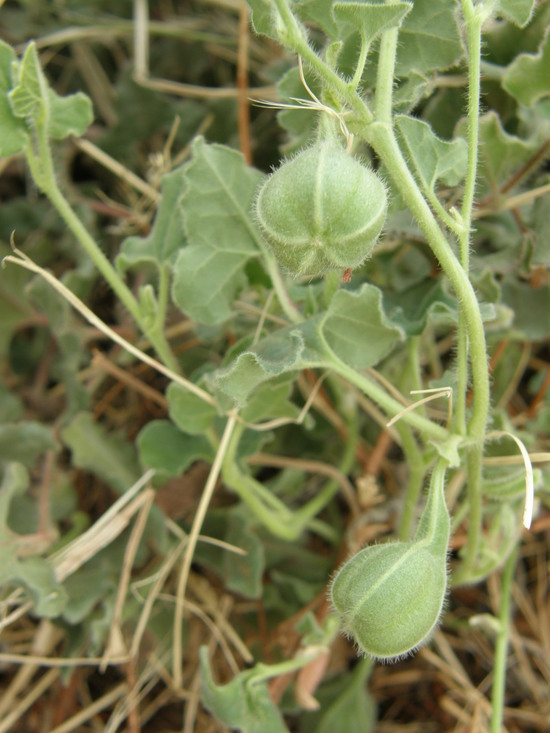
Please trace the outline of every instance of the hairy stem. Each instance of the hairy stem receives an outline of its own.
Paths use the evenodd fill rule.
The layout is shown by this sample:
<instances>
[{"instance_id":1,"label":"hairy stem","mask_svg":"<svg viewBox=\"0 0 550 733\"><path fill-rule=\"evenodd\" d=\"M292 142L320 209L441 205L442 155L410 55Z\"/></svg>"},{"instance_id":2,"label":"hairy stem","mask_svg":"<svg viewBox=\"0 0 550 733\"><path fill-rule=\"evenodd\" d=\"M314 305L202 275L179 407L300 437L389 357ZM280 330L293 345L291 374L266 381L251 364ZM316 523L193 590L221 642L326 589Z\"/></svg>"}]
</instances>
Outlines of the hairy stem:
<instances>
[{"instance_id":1,"label":"hairy stem","mask_svg":"<svg viewBox=\"0 0 550 733\"><path fill-rule=\"evenodd\" d=\"M477 174L480 102L480 66L481 44L481 19L475 11L471 0L462 0L462 9L467 31L468 73L468 161L463 200L461 209L462 225L459 232L460 261L465 273L469 272L469 257L472 214ZM457 396L455 402L455 426L458 433L466 434L466 399L469 376L468 358L469 348L469 341L465 316L461 308L459 315L457 342Z\"/></svg>"},{"instance_id":2,"label":"hairy stem","mask_svg":"<svg viewBox=\"0 0 550 733\"><path fill-rule=\"evenodd\" d=\"M149 340L157 353L166 365L175 372L179 372L179 365L166 340L162 328L151 328L145 323L139 303L111 263L98 246L70 205L58 185L54 169L51 151L45 126L37 128L37 153L29 142L26 151L26 157L36 184L49 199L79 243L86 252L104 278L113 290L120 301L129 312L138 326Z\"/></svg>"}]
</instances>

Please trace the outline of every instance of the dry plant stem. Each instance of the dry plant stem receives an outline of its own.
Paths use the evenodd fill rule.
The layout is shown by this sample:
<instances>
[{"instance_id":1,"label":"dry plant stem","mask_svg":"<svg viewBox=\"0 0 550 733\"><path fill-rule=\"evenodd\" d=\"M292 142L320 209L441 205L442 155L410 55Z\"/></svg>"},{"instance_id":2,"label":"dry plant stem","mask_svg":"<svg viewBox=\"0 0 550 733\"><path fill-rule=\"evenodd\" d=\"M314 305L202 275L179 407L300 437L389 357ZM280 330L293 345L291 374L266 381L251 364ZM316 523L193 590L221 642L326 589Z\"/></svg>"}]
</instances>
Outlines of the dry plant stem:
<instances>
[{"instance_id":1,"label":"dry plant stem","mask_svg":"<svg viewBox=\"0 0 550 733\"><path fill-rule=\"evenodd\" d=\"M210 394L146 354L124 339L115 331L98 318L92 311L58 280L50 273L37 265L19 250L14 249L14 256L9 255L3 258L2 263L11 262L40 275L52 285L90 324L99 330L129 353L142 362L147 364L173 381L179 384L209 404L215 405L215 400Z\"/></svg>"},{"instance_id":2,"label":"dry plant stem","mask_svg":"<svg viewBox=\"0 0 550 733\"><path fill-rule=\"evenodd\" d=\"M14 727L17 722L28 709L49 689L59 676L60 672L56 669L51 669L41 677L22 700L18 702L0 723L0 733L9 733L14 730Z\"/></svg>"},{"instance_id":3,"label":"dry plant stem","mask_svg":"<svg viewBox=\"0 0 550 733\"><path fill-rule=\"evenodd\" d=\"M499 613L499 630L497 636L495 650L493 685L491 703L492 711L490 733L501 733L505 696L507 659L510 631L510 605L512 590L512 586L518 554L518 545L514 550L506 561L502 575L501 584L501 593Z\"/></svg>"},{"instance_id":4,"label":"dry plant stem","mask_svg":"<svg viewBox=\"0 0 550 733\"><path fill-rule=\"evenodd\" d=\"M163 329L156 323L150 328L145 321L138 302L108 259L103 253L73 210L57 184L46 127L43 125L36 130L36 152L29 141L25 152L27 161L36 184L50 200L68 227L117 296L126 309L130 312L135 322L149 339L160 357L173 371L178 372L179 366L164 335Z\"/></svg>"},{"instance_id":5,"label":"dry plant stem","mask_svg":"<svg viewBox=\"0 0 550 733\"><path fill-rule=\"evenodd\" d=\"M237 67L237 86L240 92L238 99L238 124L240 149L247 165L252 165L252 156L250 126L250 109L248 95L248 57L249 35L249 13L247 3L241 0L241 5L239 11L239 29L238 44Z\"/></svg>"},{"instance_id":6,"label":"dry plant stem","mask_svg":"<svg viewBox=\"0 0 550 733\"><path fill-rule=\"evenodd\" d=\"M182 635L183 627L184 598L190 570L195 549L200 533L221 469L231 437L237 424L236 413L231 413L228 419L213 463L209 474L193 521L178 580L174 620L173 647L173 667L172 671L174 687L178 690L182 688L182 663L183 641Z\"/></svg>"}]
</instances>

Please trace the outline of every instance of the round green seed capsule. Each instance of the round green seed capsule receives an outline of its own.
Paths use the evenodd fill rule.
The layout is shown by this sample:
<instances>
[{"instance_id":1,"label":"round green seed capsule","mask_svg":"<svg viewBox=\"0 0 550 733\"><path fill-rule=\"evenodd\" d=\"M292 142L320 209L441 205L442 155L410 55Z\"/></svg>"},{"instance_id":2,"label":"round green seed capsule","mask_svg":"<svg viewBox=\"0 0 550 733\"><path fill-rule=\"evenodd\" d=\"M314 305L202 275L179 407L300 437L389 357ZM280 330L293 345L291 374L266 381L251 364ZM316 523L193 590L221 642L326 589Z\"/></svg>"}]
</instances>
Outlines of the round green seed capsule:
<instances>
[{"instance_id":1,"label":"round green seed capsule","mask_svg":"<svg viewBox=\"0 0 550 733\"><path fill-rule=\"evenodd\" d=\"M326 140L315 144L284 163L263 183L256 201L256 219L263 235L283 269L295 276L319 276L332 269L352 269L358 267L370 254L379 235L386 217L387 197L384 185L374 172L344 151L335 141Z\"/></svg>"},{"instance_id":2,"label":"round green seed capsule","mask_svg":"<svg viewBox=\"0 0 550 733\"><path fill-rule=\"evenodd\" d=\"M436 625L443 609L447 582L447 575L445 561L433 556L427 548L419 543L392 543L368 547L349 560L336 575L331 588L332 605L341 617L342 630L355 641L362 652L375 658L387 660L405 655L426 641Z\"/></svg>"},{"instance_id":3,"label":"round green seed capsule","mask_svg":"<svg viewBox=\"0 0 550 733\"><path fill-rule=\"evenodd\" d=\"M413 539L409 542L399 542L370 546L353 556L336 574L331 587L332 606L340 618L343 631L354 640L364 654L383 660L394 659L408 654L428 639L436 626L443 610L447 586L447 552L450 530L450 517L446 506L444 492L445 461L440 460L433 471L427 502Z\"/></svg>"}]
</instances>

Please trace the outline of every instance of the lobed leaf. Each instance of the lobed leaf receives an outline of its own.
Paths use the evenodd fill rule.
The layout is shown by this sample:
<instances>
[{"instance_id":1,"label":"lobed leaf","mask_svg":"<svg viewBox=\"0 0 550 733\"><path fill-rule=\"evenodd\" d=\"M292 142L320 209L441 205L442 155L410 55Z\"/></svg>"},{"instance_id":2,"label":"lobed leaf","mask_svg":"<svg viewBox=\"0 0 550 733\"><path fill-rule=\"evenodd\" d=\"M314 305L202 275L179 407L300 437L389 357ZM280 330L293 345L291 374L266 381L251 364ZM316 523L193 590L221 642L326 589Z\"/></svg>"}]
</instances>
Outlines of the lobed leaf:
<instances>
[{"instance_id":1,"label":"lobed leaf","mask_svg":"<svg viewBox=\"0 0 550 733\"><path fill-rule=\"evenodd\" d=\"M278 14L272 0L247 0L251 10L251 19L252 25L256 33L261 35L265 35L275 40L279 40L279 36L277 32L277 24Z\"/></svg>"},{"instance_id":2,"label":"lobed leaf","mask_svg":"<svg viewBox=\"0 0 550 733\"><path fill-rule=\"evenodd\" d=\"M320 329L323 336L330 349L345 363L358 369L374 366L392 350L396 344L404 339L404 333L401 327L390 322L383 311L381 291L373 285L366 283L357 291L338 290L332 299L328 310L322 319Z\"/></svg>"},{"instance_id":3,"label":"lobed leaf","mask_svg":"<svg viewBox=\"0 0 550 733\"><path fill-rule=\"evenodd\" d=\"M523 53L518 55L505 71L502 81L503 88L523 105L530 107L540 99L550 95L550 31L548 31L539 48L538 54Z\"/></svg>"},{"instance_id":4,"label":"lobed leaf","mask_svg":"<svg viewBox=\"0 0 550 733\"><path fill-rule=\"evenodd\" d=\"M422 74L432 71L446 69L458 62L462 56L462 46L456 20L456 4L454 0L440 0L435 4L429 0L415 0L412 11L406 16L400 29L396 68L396 77L406 77L413 71Z\"/></svg>"},{"instance_id":5,"label":"lobed leaf","mask_svg":"<svg viewBox=\"0 0 550 733\"><path fill-rule=\"evenodd\" d=\"M499 117L495 112L491 111L480 118L479 125L480 158L479 175L479 189L484 190L497 191L506 181L507 177L521 167L532 155L536 147L536 142L522 139L505 131ZM465 123L461 123L458 128L459 134L465 127Z\"/></svg>"},{"instance_id":6,"label":"lobed leaf","mask_svg":"<svg viewBox=\"0 0 550 733\"><path fill-rule=\"evenodd\" d=\"M499 0L498 5L501 14L517 26L523 28L530 21L536 4L536 0Z\"/></svg>"},{"instance_id":7,"label":"lobed leaf","mask_svg":"<svg viewBox=\"0 0 550 733\"><path fill-rule=\"evenodd\" d=\"M436 136L429 124L421 120L406 115L396 115L395 122L406 151L407 157L411 160L422 183L428 190L434 190L438 180L450 186L457 186L466 175L468 155L467 141L460 137L452 141L444 141Z\"/></svg>"},{"instance_id":8,"label":"lobed leaf","mask_svg":"<svg viewBox=\"0 0 550 733\"><path fill-rule=\"evenodd\" d=\"M57 451L59 447L54 437L52 428L37 422L28 420L15 423L0 424L0 463L15 461L22 464L28 468L32 467L38 457L48 451Z\"/></svg>"},{"instance_id":9,"label":"lobed leaf","mask_svg":"<svg viewBox=\"0 0 550 733\"><path fill-rule=\"evenodd\" d=\"M183 230L183 219L179 204L185 182L184 168L180 166L169 173L164 175L162 179L162 194L151 231L146 237L131 236L125 239L116 260L117 268L124 273L128 268L147 263L153 263L159 267L168 263L173 263L179 251L185 244L185 238Z\"/></svg>"},{"instance_id":10,"label":"lobed leaf","mask_svg":"<svg viewBox=\"0 0 550 733\"><path fill-rule=\"evenodd\" d=\"M176 304L189 318L211 325L223 322L233 315L232 304L235 293L246 284L244 269L248 261L259 254L257 243L258 234L250 212L257 187L264 175L246 165L241 155L232 149L219 145L208 145L201 137L193 142L192 159L184 168L185 187L181 200L185 229L188 245L181 250L174 265L173 297Z\"/></svg>"},{"instance_id":11,"label":"lobed leaf","mask_svg":"<svg viewBox=\"0 0 550 733\"><path fill-rule=\"evenodd\" d=\"M366 43L369 43L386 30L395 27L399 27L405 17L413 8L413 2L396 2L392 4L384 4L368 2L357 0L339 0L332 4L332 11L342 34L342 29L347 27L359 32Z\"/></svg>"},{"instance_id":12,"label":"lobed leaf","mask_svg":"<svg viewBox=\"0 0 550 733\"><path fill-rule=\"evenodd\" d=\"M69 424L61 430L61 437L63 441L72 452L72 461L75 466L87 470L106 482L109 486L122 493L132 486L139 477L139 470L136 453L132 444L124 440L121 436L114 434L108 434L104 428L94 420L93 416L89 413L81 412L75 416Z\"/></svg>"},{"instance_id":13,"label":"lobed leaf","mask_svg":"<svg viewBox=\"0 0 550 733\"><path fill-rule=\"evenodd\" d=\"M40 617L55 618L62 612L67 600L66 590L57 582L52 564L38 555L39 547L36 555L29 555L29 549L33 546L27 542L25 536L12 532L7 523L10 505L15 495L24 492L28 487L28 474L22 465L14 462L7 465L0 488L0 535L2 539L0 546L0 587L6 586L23 585L27 588L34 600L33 613ZM25 556L19 557L20 546L24 551Z\"/></svg>"},{"instance_id":14,"label":"lobed leaf","mask_svg":"<svg viewBox=\"0 0 550 733\"><path fill-rule=\"evenodd\" d=\"M137 446L140 458L143 465L174 476L182 475L196 460L213 460L214 456L211 446L204 437L186 435L170 422L165 420L155 420L148 423L140 432L137 438Z\"/></svg>"},{"instance_id":15,"label":"lobed leaf","mask_svg":"<svg viewBox=\"0 0 550 733\"><path fill-rule=\"evenodd\" d=\"M30 120L35 126L42 126L47 123L49 115L49 100L47 83L41 68L35 42L30 42L27 47L18 68L17 84L8 95L13 113L16 117L26 120Z\"/></svg>"},{"instance_id":16,"label":"lobed leaf","mask_svg":"<svg viewBox=\"0 0 550 733\"><path fill-rule=\"evenodd\" d=\"M272 702L266 682L253 679L267 669L265 665L258 664L255 668L241 672L227 684L223 686L216 685L212 679L207 647L201 647L199 652L201 679L201 700L205 707L211 712L224 724L232 729L247 733L288 733L280 712L277 706Z\"/></svg>"},{"instance_id":17,"label":"lobed leaf","mask_svg":"<svg viewBox=\"0 0 550 733\"><path fill-rule=\"evenodd\" d=\"M185 433L192 435L200 435L210 428L217 414L216 408L180 385L171 382L166 393L169 405L169 412L170 416L176 425Z\"/></svg>"},{"instance_id":18,"label":"lobed leaf","mask_svg":"<svg viewBox=\"0 0 550 733\"><path fill-rule=\"evenodd\" d=\"M10 156L23 150L28 139L28 130L25 122L14 114L9 99L8 94L12 87L12 68L17 63L14 51L8 44L0 40L0 157Z\"/></svg>"}]
</instances>

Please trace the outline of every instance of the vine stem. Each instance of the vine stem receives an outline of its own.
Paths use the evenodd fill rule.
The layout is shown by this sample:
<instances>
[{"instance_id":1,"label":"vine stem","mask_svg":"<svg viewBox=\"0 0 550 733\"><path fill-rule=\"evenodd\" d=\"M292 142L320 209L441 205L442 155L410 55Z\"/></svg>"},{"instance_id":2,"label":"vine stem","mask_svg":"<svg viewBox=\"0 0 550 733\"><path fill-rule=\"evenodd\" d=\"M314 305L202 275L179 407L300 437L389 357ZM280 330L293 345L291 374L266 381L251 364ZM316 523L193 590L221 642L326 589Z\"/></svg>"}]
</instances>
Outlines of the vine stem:
<instances>
[{"instance_id":1,"label":"vine stem","mask_svg":"<svg viewBox=\"0 0 550 733\"><path fill-rule=\"evenodd\" d=\"M469 272L469 260L472 217L476 180L477 176L480 102L480 76L481 34L482 20L470 0L462 0L462 11L466 23L468 64L468 160L463 199L461 210L462 225L458 230L460 263L465 272ZM464 315L461 310L459 316L457 338L457 397L455 401L455 427L460 434L466 434L466 399L469 375L468 361L469 341Z\"/></svg>"},{"instance_id":2,"label":"vine stem","mask_svg":"<svg viewBox=\"0 0 550 733\"><path fill-rule=\"evenodd\" d=\"M360 389L364 394L383 408L388 415L394 416L403 411L403 405L388 394L385 390L362 374L338 359L334 356L326 366ZM439 442L446 442L450 437L450 433L443 427L420 414L411 411L403 414L401 420L415 428L424 436Z\"/></svg>"},{"instance_id":3,"label":"vine stem","mask_svg":"<svg viewBox=\"0 0 550 733\"><path fill-rule=\"evenodd\" d=\"M510 632L510 605L512 586L519 549L517 545L505 563L501 580L501 594L499 612L499 628L495 646L494 669L491 703L492 712L490 726L491 733L501 733L502 727L506 677L506 666Z\"/></svg>"},{"instance_id":4,"label":"vine stem","mask_svg":"<svg viewBox=\"0 0 550 733\"><path fill-rule=\"evenodd\" d=\"M35 153L32 144L28 143L25 153L35 183L49 199L78 241L139 327L151 343L157 353L163 361L172 371L180 372L179 365L164 335L163 327L149 327L145 321L138 301L94 240L72 208L59 187L56 177L46 128L44 124L36 129L37 152Z\"/></svg>"}]
</instances>

